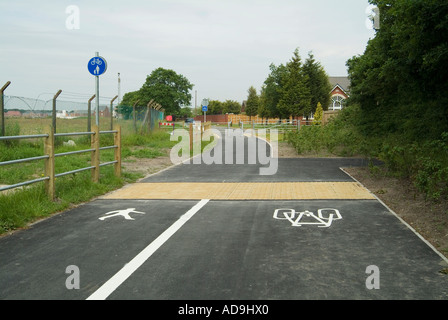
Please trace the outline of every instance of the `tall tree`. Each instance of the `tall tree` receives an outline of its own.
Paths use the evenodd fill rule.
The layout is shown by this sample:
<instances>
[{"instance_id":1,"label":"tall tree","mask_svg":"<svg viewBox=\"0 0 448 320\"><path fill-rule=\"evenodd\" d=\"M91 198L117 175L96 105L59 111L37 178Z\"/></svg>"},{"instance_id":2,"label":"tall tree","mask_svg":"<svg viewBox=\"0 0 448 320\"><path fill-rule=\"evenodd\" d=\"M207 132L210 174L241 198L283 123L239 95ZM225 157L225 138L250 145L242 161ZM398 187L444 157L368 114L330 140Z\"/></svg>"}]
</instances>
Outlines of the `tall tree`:
<instances>
[{"instance_id":1,"label":"tall tree","mask_svg":"<svg viewBox=\"0 0 448 320\"><path fill-rule=\"evenodd\" d=\"M246 104L246 110L245 108L246 113L250 118L251 120L251 117L257 115L259 106L259 97L256 90L253 86L251 86L248 91L248 96Z\"/></svg>"},{"instance_id":2,"label":"tall tree","mask_svg":"<svg viewBox=\"0 0 448 320\"><path fill-rule=\"evenodd\" d=\"M263 86L263 87L260 94L259 101L258 115L262 118L262 120L266 118L266 119L269 118L270 114L269 110L267 106L266 99L266 93L265 86Z\"/></svg>"},{"instance_id":3,"label":"tall tree","mask_svg":"<svg viewBox=\"0 0 448 320\"><path fill-rule=\"evenodd\" d=\"M278 67L271 63L270 67L270 73L264 83L262 89L262 93L263 98L260 102L263 104L263 108L266 112L268 117L278 117L280 118L288 116L286 114L282 114L278 107L279 102L281 98L282 92L287 76L287 69L285 65L281 64Z\"/></svg>"},{"instance_id":4,"label":"tall tree","mask_svg":"<svg viewBox=\"0 0 448 320\"><path fill-rule=\"evenodd\" d=\"M360 128L365 134L381 136L395 134L411 139L438 138L442 132L448 131L448 75L448 4L445 0L410 1L406 0L370 0L369 2L377 6L380 12L380 27L374 38L370 40L363 55L354 57L347 62L351 84L351 101L359 104L361 109Z\"/></svg>"},{"instance_id":5,"label":"tall tree","mask_svg":"<svg viewBox=\"0 0 448 320\"><path fill-rule=\"evenodd\" d=\"M241 112L241 104L236 101L232 100L226 100L224 103L224 111L222 112L227 113L240 114Z\"/></svg>"},{"instance_id":6,"label":"tall tree","mask_svg":"<svg viewBox=\"0 0 448 320\"><path fill-rule=\"evenodd\" d=\"M118 113L122 114L123 118L126 120L130 118L132 114L133 110L133 106L135 102L140 99L139 95L139 91L136 91L132 92L125 93L122 100L119 106L117 107Z\"/></svg>"},{"instance_id":7,"label":"tall tree","mask_svg":"<svg viewBox=\"0 0 448 320\"><path fill-rule=\"evenodd\" d=\"M223 114L224 110L224 106L223 102L216 100L209 100L208 110L207 114L214 115L218 115Z\"/></svg>"},{"instance_id":8,"label":"tall tree","mask_svg":"<svg viewBox=\"0 0 448 320\"><path fill-rule=\"evenodd\" d=\"M308 117L312 111L311 100L311 94L309 86L309 77L304 72L298 48L296 49L292 58L287 65L288 72L286 81L282 91L282 95L278 105L278 108L282 114L286 114L293 117L302 116Z\"/></svg>"},{"instance_id":9,"label":"tall tree","mask_svg":"<svg viewBox=\"0 0 448 320\"><path fill-rule=\"evenodd\" d=\"M142 104L145 105L151 100L153 100L161 105L166 110L166 114L177 114L180 112L181 106L190 104L191 98L190 90L192 90L193 86L188 80L188 79L172 70L162 68L158 68L151 73L147 78L141 89L139 90L139 94Z\"/></svg>"},{"instance_id":10,"label":"tall tree","mask_svg":"<svg viewBox=\"0 0 448 320\"><path fill-rule=\"evenodd\" d=\"M303 73L309 77L308 85L310 90L311 98L311 102L312 112L316 112L316 107L319 102L326 111L328 107L330 102L330 92L332 88L327 74L321 64L315 60L314 55L310 52L306 61L303 66Z\"/></svg>"}]
</instances>

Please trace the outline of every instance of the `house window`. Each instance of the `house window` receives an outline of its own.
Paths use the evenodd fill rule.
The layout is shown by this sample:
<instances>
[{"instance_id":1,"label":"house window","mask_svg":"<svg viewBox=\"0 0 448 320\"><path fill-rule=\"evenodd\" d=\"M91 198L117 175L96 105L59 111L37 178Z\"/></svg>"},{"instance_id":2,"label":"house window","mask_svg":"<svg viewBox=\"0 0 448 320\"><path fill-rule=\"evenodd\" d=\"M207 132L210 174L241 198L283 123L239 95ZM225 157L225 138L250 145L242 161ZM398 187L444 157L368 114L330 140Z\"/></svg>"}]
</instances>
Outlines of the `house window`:
<instances>
[{"instance_id":1,"label":"house window","mask_svg":"<svg viewBox=\"0 0 448 320\"><path fill-rule=\"evenodd\" d=\"M331 98L332 102L332 105L330 106L330 110L342 110L343 106L344 108L345 99L340 96L336 95Z\"/></svg>"}]
</instances>

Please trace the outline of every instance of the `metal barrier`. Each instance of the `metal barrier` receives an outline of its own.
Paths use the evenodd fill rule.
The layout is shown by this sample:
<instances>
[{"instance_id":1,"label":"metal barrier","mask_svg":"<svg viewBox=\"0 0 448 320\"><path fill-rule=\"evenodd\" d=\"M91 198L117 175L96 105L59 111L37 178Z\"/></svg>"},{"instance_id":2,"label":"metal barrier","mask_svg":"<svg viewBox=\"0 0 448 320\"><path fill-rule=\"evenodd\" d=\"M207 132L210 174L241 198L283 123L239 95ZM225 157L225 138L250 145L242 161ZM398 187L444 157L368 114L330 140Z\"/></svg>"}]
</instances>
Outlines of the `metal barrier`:
<instances>
[{"instance_id":1,"label":"metal barrier","mask_svg":"<svg viewBox=\"0 0 448 320\"><path fill-rule=\"evenodd\" d=\"M55 196L55 178L88 170L91 170L92 181L96 183L99 182L99 167L115 164L114 172L117 177L121 177L121 127L116 125L115 130L103 131L99 131L98 126L92 126L92 132L86 132L64 133L55 134L51 127L47 129L47 133L35 135L9 136L0 136L0 141L23 139L33 139L44 138L44 155L42 156L0 162L0 166L8 165L38 160L45 160L45 168L44 177L15 184L0 188L0 192L11 189L36 183L45 181L45 190L50 200L54 202ZM91 166L57 174L55 174L55 158L64 156L91 152ZM89 149L55 154L55 137L74 136L91 135L91 148ZM114 157L114 161L100 163L100 150L115 149ZM114 134L114 145L110 146L100 147L100 134Z\"/></svg>"}]
</instances>

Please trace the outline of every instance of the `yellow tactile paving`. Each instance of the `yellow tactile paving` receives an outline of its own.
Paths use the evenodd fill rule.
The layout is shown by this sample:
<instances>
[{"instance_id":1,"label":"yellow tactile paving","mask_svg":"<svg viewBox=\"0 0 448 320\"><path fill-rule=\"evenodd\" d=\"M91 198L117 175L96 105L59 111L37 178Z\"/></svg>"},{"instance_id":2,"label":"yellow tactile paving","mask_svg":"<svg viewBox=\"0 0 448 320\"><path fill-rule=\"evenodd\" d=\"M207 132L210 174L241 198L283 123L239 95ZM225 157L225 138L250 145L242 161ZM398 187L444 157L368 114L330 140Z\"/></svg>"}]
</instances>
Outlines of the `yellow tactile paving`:
<instances>
[{"instance_id":1,"label":"yellow tactile paving","mask_svg":"<svg viewBox=\"0 0 448 320\"><path fill-rule=\"evenodd\" d=\"M366 189L356 182L278 182L276 183L137 183L111 193L102 197L102 199L161 199L198 200L202 199L221 200L314 200L320 199L324 200L329 199L375 199L373 195Z\"/></svg>"}]
</instances>

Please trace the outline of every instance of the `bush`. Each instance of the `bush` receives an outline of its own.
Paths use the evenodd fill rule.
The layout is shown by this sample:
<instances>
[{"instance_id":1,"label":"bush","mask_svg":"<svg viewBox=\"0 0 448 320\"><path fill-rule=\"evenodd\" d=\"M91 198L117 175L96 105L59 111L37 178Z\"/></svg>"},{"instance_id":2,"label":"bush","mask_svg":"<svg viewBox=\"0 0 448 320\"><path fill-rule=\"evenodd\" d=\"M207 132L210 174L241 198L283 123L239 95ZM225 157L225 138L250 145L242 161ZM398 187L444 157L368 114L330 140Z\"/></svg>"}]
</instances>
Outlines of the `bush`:
<instances>
[{"instance_id":1,"label":"bush","mask_svg":"<svg viewBox=\"0 0 448 320\"><path fill-rule=\"evenodd\" d=\"M441 197L448 198L448 132L444 132L439 140L428 141L423 144L415 154L415 162L413 175L414 183L418 189L425 193L427 197L438 201ZM417 150L416 146L414 144L412 149Z\"/></svg>"},{"instance_id":2,"label":"bush","mask_svg":"<svg viewBox=\"0 0 448 320\"><path fill-rule=\"evenodd\" d=\"M376 158L384 162L388 173L396 177L410 179L417 188L430 200L439 200L443 198L448 198L448 132L443 133L439 138L434 140L412 141L402 135L396 134L383 137L375 136L362 132L362 128L359 109L356 105L352 105L341 112L325 126L316 126L302 127L298 133L292 133L288 134L288 140L295 148L299 154L312 153L316 154L329 153L338 156L361 156L370 159Z\"/></svg>"},{"instance_id":3,"label":"bush","mask_svg":"<svg viewBox=\"0 0 448 320\"><path fill-rule=\"evenodd\" d=\"M287 140L294 146L299 154L312 152L318 154L323 151L339 156L348 156L361 155L371 157L375 154L378 147L371 141L367 141L358 131L356 127L357 117L357 106L354 105L341 111L338 116L330 120L328 124L324 126L309 126L301 127L300 132L296 133L290 133Z\"/></svg>"}]
</instances>

